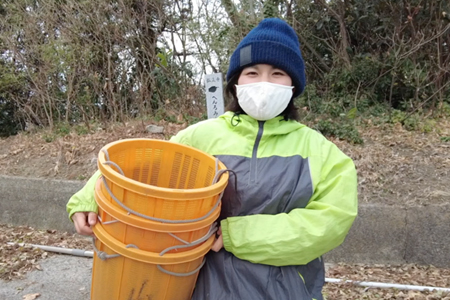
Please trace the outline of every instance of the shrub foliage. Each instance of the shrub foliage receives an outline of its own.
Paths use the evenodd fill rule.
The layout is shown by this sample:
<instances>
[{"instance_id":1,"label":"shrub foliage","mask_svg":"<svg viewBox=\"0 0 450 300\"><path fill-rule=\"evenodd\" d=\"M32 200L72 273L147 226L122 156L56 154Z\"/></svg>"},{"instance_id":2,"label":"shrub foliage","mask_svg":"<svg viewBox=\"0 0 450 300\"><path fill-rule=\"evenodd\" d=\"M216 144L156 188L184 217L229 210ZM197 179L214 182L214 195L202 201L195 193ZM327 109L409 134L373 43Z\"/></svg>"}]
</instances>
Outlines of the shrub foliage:
<instances>
[{"instance_id":1,"label":"shrub foliage","mask_svg":"<svg viewBox=\"0 0 450 300\"><path fill-rule=\"evenodd\" d=\"M58 124L86 123L88 129L91 122L125 121L129 118L165 118L169 120L189 120L203 118L205 114L203 74L214 72L225 74L229 57L242 37L264 17L279 17L288 21L298 33L307 68L308 88L298 100L298 106L306 108L323 132L342 136L335 124L339 124L358 142L356 137L349 126L354 126L356 118L362 115L393 115L391 110L404 112L405 119L399 121L405 124L411 123L411 116L424 110L439 113L450 104L450 5L448 1L431 0L379 1L347 0L281 1L277 0L255 1L205 0L194 3L189 0L164 1L122 0L109 1L41 0L12 0L0 2L0 115L1 135L15 134L27 124L54 127Z\"/></svg>"}]
</instances>

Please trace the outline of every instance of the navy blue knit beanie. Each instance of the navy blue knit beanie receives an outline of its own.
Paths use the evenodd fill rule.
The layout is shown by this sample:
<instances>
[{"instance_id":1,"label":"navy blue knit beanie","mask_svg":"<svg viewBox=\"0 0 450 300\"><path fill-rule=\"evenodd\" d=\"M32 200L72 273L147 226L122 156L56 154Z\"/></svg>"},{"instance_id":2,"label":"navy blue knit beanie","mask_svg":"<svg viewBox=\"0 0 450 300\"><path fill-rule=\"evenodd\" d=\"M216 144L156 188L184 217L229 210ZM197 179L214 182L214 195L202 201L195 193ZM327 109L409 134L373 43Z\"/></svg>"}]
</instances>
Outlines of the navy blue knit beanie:
<instances>
[{"instance_id":1,"label":"navy blue knit beanie","mask_svg":"<svg viewBox=\"0 0 450 300\"><path fill-rule=\"evenodd\" d=\"M251 30L248 34L239 44L231 57L227 77L227 82L236 74L240 73L243 68L257 64L269 64L281 69L289 74L295 87L295 91L292 97L296 97L303 92L306 82L304 62L301 54L299 41L295 31L283 20L276 18L269 18L261 21L258 26Z\"/></svg>"}]
</instances>

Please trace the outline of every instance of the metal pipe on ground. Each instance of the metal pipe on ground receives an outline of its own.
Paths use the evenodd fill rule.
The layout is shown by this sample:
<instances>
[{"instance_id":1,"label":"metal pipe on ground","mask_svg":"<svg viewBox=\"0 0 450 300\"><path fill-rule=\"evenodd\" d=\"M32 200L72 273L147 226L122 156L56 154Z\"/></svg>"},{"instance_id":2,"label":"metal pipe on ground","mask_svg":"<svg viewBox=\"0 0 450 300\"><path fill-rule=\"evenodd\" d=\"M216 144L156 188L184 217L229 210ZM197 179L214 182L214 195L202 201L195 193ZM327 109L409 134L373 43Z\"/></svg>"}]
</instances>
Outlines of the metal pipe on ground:
<instances>
[{"instance_id":1,"label":"metal pipe on ground","mask_svg":"<svg viewBox=\"0 0 450 300\"><path fill-rule=\"evenodd\" d=\"M26 246L30 246L41 249L45 251L58 253L85 257L93 257L93 251L84 250L80 249L74 249L59 247L50 246L20 243L11 243L9 242L6 244L11 245L17 245L22 247Z\"/></svg>"},{"instance_id":2,"label":"metal pipe on ground","mask_svg":"<svg viewBox=\"0 0 450 300\"><path fill-rule=\"evenodd\" d=\"M435 291L450 292L450 288L435 287L427 286L407 285L391 283L370 282L366 281L362 281L348 280L329 278L325 278L325 282L329 283L344 284L350 284L363 287L372 288L393 288L401 290L429 291ZM65 254L77 256L89 257L93 257L94 253L93 251L84 250L80 249L71 249L60 247L41 245L18 243L6 243L9 245L30 246L41 249L45 251Z\"/></svg>"}]
</instances>

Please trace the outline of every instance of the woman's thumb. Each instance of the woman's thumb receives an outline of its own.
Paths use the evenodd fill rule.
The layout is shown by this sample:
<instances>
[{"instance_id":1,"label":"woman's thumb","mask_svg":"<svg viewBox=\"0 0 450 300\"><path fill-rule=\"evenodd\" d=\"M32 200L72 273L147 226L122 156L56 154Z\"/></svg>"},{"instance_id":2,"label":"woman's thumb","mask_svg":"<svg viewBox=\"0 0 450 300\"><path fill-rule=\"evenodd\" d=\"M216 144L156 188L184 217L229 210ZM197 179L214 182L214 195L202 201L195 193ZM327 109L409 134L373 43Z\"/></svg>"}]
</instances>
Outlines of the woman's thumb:
<instances>
[{"instance_id":1,"label":"woman's thumb","mask_svg":"<svg viewBox=\"0 0 450 300\"><path fill-rule=\"evenodd\" d=\"M88 222L90 226L92 226L96 224L97 222L97 214L93 212L89 212L88 217Z\"/></svg>"}]
</instances>

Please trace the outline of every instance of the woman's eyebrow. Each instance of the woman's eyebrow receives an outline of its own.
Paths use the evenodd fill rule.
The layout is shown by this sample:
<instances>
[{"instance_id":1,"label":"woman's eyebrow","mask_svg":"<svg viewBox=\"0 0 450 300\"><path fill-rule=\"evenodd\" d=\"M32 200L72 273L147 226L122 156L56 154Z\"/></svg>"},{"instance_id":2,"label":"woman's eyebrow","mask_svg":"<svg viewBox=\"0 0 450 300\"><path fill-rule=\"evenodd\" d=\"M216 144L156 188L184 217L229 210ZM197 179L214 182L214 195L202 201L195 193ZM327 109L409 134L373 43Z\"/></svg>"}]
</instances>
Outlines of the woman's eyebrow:
<instances>
[{"instance_id":1,"label":"woman's eyebrow","mask_svg":"<svg viewBox=\"0 0 450 300\"><path fill-rule=\"evenodd\" d=\"M259 68L256 66L251 66L244 68L248 70L249 69L254 69L258 70Z\"/></svg>"}]
</instances>

